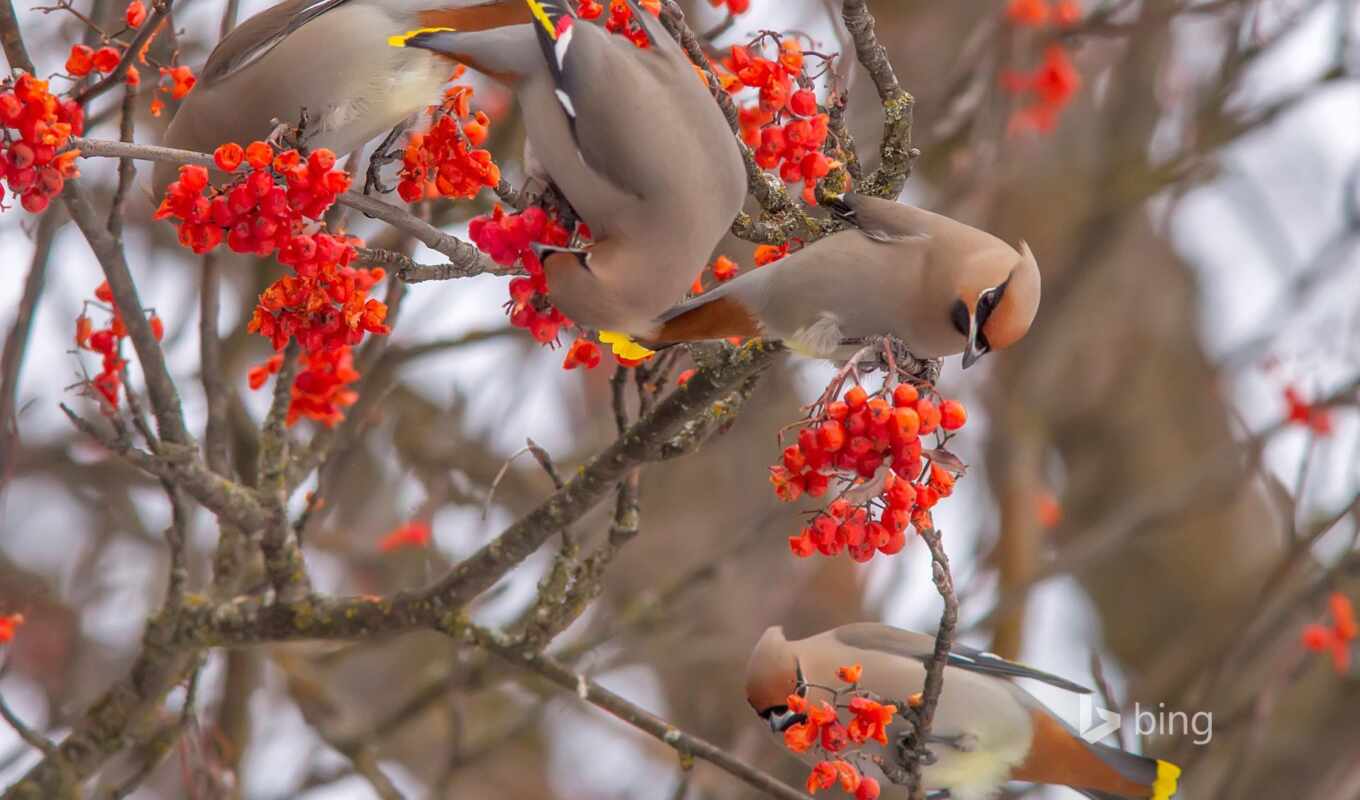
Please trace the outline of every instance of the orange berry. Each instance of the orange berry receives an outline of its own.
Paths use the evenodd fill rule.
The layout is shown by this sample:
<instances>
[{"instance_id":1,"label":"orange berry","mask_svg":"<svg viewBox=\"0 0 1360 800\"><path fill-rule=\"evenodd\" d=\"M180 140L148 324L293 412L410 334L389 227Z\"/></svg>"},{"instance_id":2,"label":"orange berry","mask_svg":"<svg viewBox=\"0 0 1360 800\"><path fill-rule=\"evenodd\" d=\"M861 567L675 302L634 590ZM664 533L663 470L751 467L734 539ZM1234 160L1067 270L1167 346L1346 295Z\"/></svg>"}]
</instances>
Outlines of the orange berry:
<instances>
[{"instance_id":1,"label":"orange berry","mask_svg":"<svg viewBox=\"0 0 1360 800\"><path fill-rule=\"evenodd\" d=\"M65 65L66 72L75 77L84 77L94 68L93 49L83 44L77 44L72 46L71 50Z\"/></svg>"},{"instance_id":2,"label":"orange berry","mask_svg":"<svg viewBox=\"0 0 1360 800\"><path fill-rule=\"evenodd\" d=\"M269 166L274 157L274 150L268 143L261 141L254 141L245 148L245 157L250 166L256 169L263 169Z\"/></svg>"},{"instance_id":3,"label":"orange berry","mask_svg":"<svg viewBox=\"0 0 1360 800\"><path fill-rule=\"evenodd\" d=\"M940 426L949 431L958 430L965 425L967 418L966 409L961 402L954 400L945 400L939 405L940 418Z\"/></svg>"},{"instance_id":4,"label":"orange berry","mask_svg":"<svg viewBox=\"0 0 1360 800\"><path fill-rule=\"evenodd\" d=\"M916 410L920 420L920 434L924 436L934 432L939 426L941 422L941 414L938 408L927 398L921 398L916 405Z\"/></svg>"},{"instance_id":5,"label":"orange berry","mask_svg":"<svg viewBox=\"0 0 1360 800\"><path fill-rule=\"evenodd\" d=\"M118 50L110 46L105 46L94 52L92 58L92 63L95 70L102 73L108 73L113 71L117 66L121 59L121 57Z\"/></svg>"},{"instance_id":6,"label":"orange berry","mask_svg":"<svg viewBox=\"0 0 1360 800\"><path fill-rule=\"evenodd\" d=\"M900 408L914 406L920 396L916 387L910 384L904 383L898 385L893 392L893 405Z\"/></svg>"},{"instance_id":7,"label":"orange berry","mask_svg":"<svg viewBox=\"0 0 1360 800\"><path fill-rule=\"evenodd\" d=\"M857 663L852 665L839 667L837 671L838 678L841 682L849 684L857 684L862 676L863 666Z\"/></svg>"},{"instance_id":8,"label":"orange berry","mask_svg":"<svg viewBox=\"0 0 1360 800\"><path fill-rule=\"evenodd\" d=\"M154 314L149 317L148 322L154 337L158 342L162 340L164 336L164 326L163 322L159 316Z\"/></svg>"},{"instance_id":9,"label":"orange berry","mask_svg":"<svg viewBox=\"0 0 1360 800\"><path fill-rule=\"evenodd\" d=\"M844 446L846 438L845 430L839 422L833 420L822 424L816 430L817 442L821 449L831 453L838 452Z\"/></svg>"},{"instance_id":10,"label":"orange berry","mask_svg":"<svg viewBox=\"0 0 1360 800\"><path fill-rule=\"evenodd\" d=\"M233 172L238 168L245 157L245 151L238 143L228 142L216 148L213 155L214 161L217 167L224 172Z\"/></svg>"},{"instance_id":11,"label":"orange berry","mask_svg":"<svg viewBox=\"0 0 1360 800\"><path fill-rule=\"evenodd\" d=\"M867 401L868 397L867 391L860 386L853 387L845 394L844 399L851 410L857 410L864 407Z\"/></svg>"}]
</instances>

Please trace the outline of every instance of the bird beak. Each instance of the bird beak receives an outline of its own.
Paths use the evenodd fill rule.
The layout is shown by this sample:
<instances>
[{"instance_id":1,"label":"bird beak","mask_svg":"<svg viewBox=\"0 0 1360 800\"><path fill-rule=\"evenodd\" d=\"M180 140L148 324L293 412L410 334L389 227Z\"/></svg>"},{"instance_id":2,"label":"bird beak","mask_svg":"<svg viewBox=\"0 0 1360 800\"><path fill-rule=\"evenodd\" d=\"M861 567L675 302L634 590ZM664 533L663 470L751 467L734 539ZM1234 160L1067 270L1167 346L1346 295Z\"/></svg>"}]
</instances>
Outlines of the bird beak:
<instances>
[{"instance_id":1,"label":"bird beak","mask_svg":"<svg viewBox=\"0 0 1360 800\"><path fill-rule=\"evenodd\" d=\"M773 733L781 733L794 725L798 724L807 720L807 715L805 714L787 711L782 714L771 714L768 718L769 725Z\"/></svg>"},{"instance_id":2,"label":"bird beak","mask_svg":"<svg viewBox=\"0 0 1360 800\"><path fill-rule=\"evenodd\" d=\"M979 349L977 340L978 334L978 327L975 315L970 313L969 320L969 333L965 349L962 358L962 368L967 369L979 360L986 353Z\"/></svg>"}]
</instances>

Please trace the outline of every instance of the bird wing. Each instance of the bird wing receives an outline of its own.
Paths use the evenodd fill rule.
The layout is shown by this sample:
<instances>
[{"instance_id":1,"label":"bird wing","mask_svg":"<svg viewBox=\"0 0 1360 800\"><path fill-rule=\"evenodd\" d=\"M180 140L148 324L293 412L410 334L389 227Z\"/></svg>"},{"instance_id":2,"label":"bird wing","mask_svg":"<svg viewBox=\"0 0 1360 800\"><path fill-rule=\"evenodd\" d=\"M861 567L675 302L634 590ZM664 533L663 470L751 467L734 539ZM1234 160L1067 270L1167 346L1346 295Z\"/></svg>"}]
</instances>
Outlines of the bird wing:
<instances>
[{"instance_id":1,"label":"bird wing","mask_svg":"<svg viewBox=\"0 0 1360 800\"><path fill-rule=\"evenodd\" d=\"M665 58L657 54L657 31L646 13L628 1L652 47L644 51L592 24L579 22L564 0L526 0L538 24L534 27L554 84L554 95L567 117L574 144L583 163L617 188L635 197L645 196L642 186L650 171L637 169L629 155L637 151L653 159L657 153L629 139L638 136L638 129L619 124L640 107L638 102L664 85L648 60ZM666 124L655 119L652 124Z\"/></svg>"},{"instance_id":2,"label":"bird wing","mask_svg":"<svg viewBox=\"0 0 1360 800\"><path fill-rule=\"evenodd\" d=\"M289 35L310 21L343 4L349 0L287 0L252 17L236 28L214 48L198 78L205 86L219 82L237 73L269 52Z\"/></svg>"},{"instance_id":3,"label":"bird wing","mask_svg":"<svg viewBox=\"0 0 1360 800\"><path fill-rule=\"evenodd\" d=\"M830 199L826 205L834 216L856 227L867 237L876 241L891 242L917 236L929 236L928 221L921 216L928 213L899 202L850 193Z\"/></svg>"},{"instance_id":4,"label":"bird wing","mask_svg":"<svg viewBox=\"0 0 1360 800\"><path fill-rule=\"evenodd\" d=\"M886 652L909 657L925 663L931 659L934 649L934 637L873 623L863 623L841 627L836 632L837 638L845 644L867 650ZM1034 679L1070 691L1085 694L1091 693L1090 689L1055 675L1032 668L966 645L955 643L946 662L949 666L996 677Z\"/></svg>"}]
</instances>

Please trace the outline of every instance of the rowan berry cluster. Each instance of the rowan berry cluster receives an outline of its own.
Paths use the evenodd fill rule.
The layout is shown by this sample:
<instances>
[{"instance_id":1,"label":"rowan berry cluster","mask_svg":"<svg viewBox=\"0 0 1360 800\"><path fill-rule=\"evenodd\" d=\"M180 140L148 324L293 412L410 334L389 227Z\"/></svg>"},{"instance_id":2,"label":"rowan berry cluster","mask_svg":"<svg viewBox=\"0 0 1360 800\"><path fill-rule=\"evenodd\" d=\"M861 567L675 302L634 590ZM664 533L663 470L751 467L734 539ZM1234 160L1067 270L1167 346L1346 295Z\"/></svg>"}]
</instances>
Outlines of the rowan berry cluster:
<instances>
[{"instance_id":1,"label":"rowan berry cluster","mask_svg":"<svg viewBox=\"0 0 1360 800\"><path fill-rule=\"evenodd\" d=\"M857 800L874 800L880 796L880 786L875 778L865 776L852 760L859 760L862 754L855 749L871 741L884 745L888 743L887 731L899 709L895 705L884 704L869 691L859 688L863 670L860 664L839 667L836 675L845 688L816 687L832 694L831 700L814 703L805 697L809 687L803 687L803 693L788 695L787 704L790 712L802 715L804 719L784 730L784 744L793 753L817 752L825 758L815 764L806 781L806 788L809 794L838 785ZM847 715L849 721L841 722L842 711Z\"/></svg>"},{"instance_id":2,"label":"rowan berry cluster","mask_svg":"<svg viewBox=\"0 0 1360 800\"><path fill-rule=\"evenodd\" d=\"M15 80L0 82L0 163L0 176L11 193L19 196L21 207L32 213L41 213L63 189L65 181L79 175L75 162L79 155L79 150L64 150L72 136L83 134L84 112L72 99L59 99L48 90L48 83L22 72Z\"/></svg>"},{"instance_id":3,"label":"rowan berry cluster","mask_svg":"<svg viewBox=\"0 0 1360 800\"><path fill-rule=\"evenodd\" d=\"M744 13L749 10L750 0L708 0L709 5L715 8L726 6L729 14L736 15Z\"/></svg>"},{"instance_id":4,"label":"rowan berry cluster","mask_svg":"<svg viewBox=\"0 0 1360 800\"><path fill-rule=\"evenodd\" d=\"M491 215L474 218L469 224L469 237L476 246L498 264L508 267L519 261L530 274L526 277L517 277L509 283L510 300L507 307L512 325L529 331L538 343L547 344L557 341L559 329L570 321L547 300L548 284L542 265L531 246L535 243L561 247L569 244L570 232L540 207L531 207L516 213L508 213L497 203Z\"/></svg>"},{"instance_id":5,"label":"rowan berry cluster","mask_svg":"<svg viewBox=\"0 0 1360 800\"><path fill-rule=\"evenodd\" d=\"M1302 635L1303 646L1312 651L1330 654L1334 670L1339 674L1345 674L1351 666L1353 643L1360 639L1360 626L1350 598L1336 591L1329 598L1328 604L1331 618L1328 625L1314 624L1306 626Z\"/></svg>"},{"instance_id":6,"label":"rowan berry cluster","mask_svg":"<svg viewBox=\"0 0 1360 800\"><path fill-rule=\"evenodd\" d=\"M722 77L727 92L735 94L746 88L758 89L758 104L740 109L739 120L743 141L754 150L757 164L764 169L777 171L782 180L788 183L804 182L803 199L810 204L815 203L814 188L837 165L822 152L829 132L829 116L818 111L817 98L811 82L804 74L805 58L801 44L792 36L779 41L777 59L764 58L753 46L734 46L722 65L728 73Z\"/></svg>"},{"instance_id":7,"label":"rowan berry cluster","mask_svg":"<svg viewBox=\"0 0 1360 800\"><path fill-rule=\"evenodd\" d=\"M403 164L397 189L400 196L409 204L429 197L473 199L483 188L496 186L500 180L500 170L489 151L481 148L489 133L490 119L483 111L471 111L472 87L459 85L447 91L443 104L432 108L433 121L427 132L410 134L403 156ZM463 70L461 64L455 77Z\"/></svg>"},{"instance_id":8,"label":"rowan berry cluster","mask_svg":"<svg viewBox=\"0 0 1360 800\"><path fill-rule=\"evenodd\" d=\"M1007 70L1001 74L1001 84L1004 89L1022 99L1023 105L1014 112L1009 123L1011 133L1048 132L1053 130L1062 111L1071 101L1081 86L1081 79L1066 47L1058 42L1045 47L1043 61L1030 72ZM1011 0L1006 9L1006 17L1018 27L1040 28L1050 25L1065 29L1075 25L1081 20L1081 10L1075 0L1061 0L1051 4L1045 0Z\"/></svg>"},{"instance_id":9,"label":"rowan berry cluster","mask_svg":"<svg viewBox=\"0 0 1360 800\"><path fill-rule=\"evenodd\" d=\"M835 480L842 490L799 534L788 539L792 552L802 558L818 553L831 557L845 552L857 562L866 562L876 554L894 555L906 545L905 531L910 524L920 532L934 527L930 511L942 498L951 495L956 477L949 464L957 463L941 449L924 452L921 438L936 433L941 448L950 434L964 426L967 412L958 401L933 399L912 384L902 382L890 391L885 388L872 395L857 384L844 393L844 398L820 405L820 412L802 423L795 443L784 450L780 464L770 467L770 479L778 498L792 503L805 493L813 498L825 496Z\"/></svg>"},{"instance_id":10,"label":"rowan berry cluster","mask_svg":"<svg viewBox=\"0 0 1360 800\"><path fill-rule=\"evenodd\" d=\"M129 336L126 324L114 303L113 295L108 283L104 281L94 292L96 301L109 310L110 318L106 326L97 330L93 328L93 322L84 310L76 319L75 343L78 348L99 354L101 358L101 370L88 383L105 403L100 405L105 412L111 414L118 408L120 391L123 385L123 372L127 363L121 356L121 341ZM163 321L154 313L147 319L154 337L159 341L164 335Z\"/></svg>"},{"instance_id":11,"label":"rowan berry cluster","mask_svg":"<svg viewBox=\"0 0 1360 800\"><path fill-rule=\"evenodd\" d=\"M608 12L604 26L607 31L624 36L641 50L651 46L647 34L638 21L634 19L632 10L626 0L610 0ZM597 0L579 0L577 13L581 19L594 20L600 18L605 12L604 6ZM640 6L646 11L654 16L660 16L660 0L640 0Z\"/></svg>"}]
</instances>

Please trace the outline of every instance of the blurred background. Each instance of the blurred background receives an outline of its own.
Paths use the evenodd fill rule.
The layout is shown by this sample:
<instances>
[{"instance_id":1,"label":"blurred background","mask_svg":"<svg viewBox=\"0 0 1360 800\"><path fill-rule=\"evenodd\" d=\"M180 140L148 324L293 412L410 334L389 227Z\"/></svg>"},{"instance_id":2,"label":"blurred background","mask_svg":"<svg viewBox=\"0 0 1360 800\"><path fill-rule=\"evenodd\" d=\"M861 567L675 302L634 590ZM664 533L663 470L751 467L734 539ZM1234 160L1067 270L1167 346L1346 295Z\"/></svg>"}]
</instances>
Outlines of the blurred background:
<instances>
[{"instance_id":1,"label":"blurred background","mask_svg":"<svg viewBox=\"0 0 1360 800\"><path fill-rule=\"evenodd\" d=\"M1044 301L1029 337L966 373L947 361L939 388L967 403L971 419L954 448L972 468L937 513L962 599L961 639L1087 684L1097 654L1118 706L1212 713L1212 740L1157 735L1135 745L1185 765L1181 798L1360 799L1360 676L1301 646L1303 625L1322 621L1330 593L1360 596L1360 430L1353 398L1330 410L1330 433L1286 423L1285 389L1324 399L1360 376L1360 9L1349 0L1088 0L1070 27L1019 25L1001 0L870 0L880 39L917 104L914 143L922 150L903 198L1032 246L1044 275ZM196 722L132 797L362 798L376 795L342 751L364 751L404 796L450 798L743 798L754 792L705 763L685 772L670 749L564 694L432 633L373 642L262 647L210 654L200 681ZM648 467L642 474L641 534L620 553L594 606L550 648L626 698L799 785L806 770L770 741L741 691L746 655L765 626L781 623L793 637L864 619L932 632L941 613L922 543L870 564L792 557L785 542L812 504L779 504L766 479L780 452L775 436L829 380L831 367L782 355L733 426L694 455ZM319 591L380 594L425 585L553 491L532 458L513 460L488 504L489 487L507 459L532 437L566 473L614 439L607 366L583 374L506 323L504 277L411 285L380 365L393 385L323 476L332 502L309 522L306 555ZM45 277L17 386L0 478L0 611L21 611L28 621L4 653L3 697L25 721L55 738L128 666L165 587L167 505L161 488L71 429L57 403L94 408L74 393L83 357L71 352L73 321L103 276L80 235L56 209L39 218L14 209L0 215L0 310L7 335L32 270ZM125 236L143 300L166 321L165 346L194 430L204 423L196 326L202 260L177 246L171 226L150 223L149 167L141 163ZM277 264L223 255L223 330L232 427L248 431L261 420L269 398L248 388L245 374L272 351L244 328L254 296L283 272ZM837 0L756 0L733 21L703 0L683 4L693 27L724 48L766 29L800 32L812 51L844 50ZM1004 88L1006 73L1032 71L1054 43L1070 52L1081 85L1050 131L1014 124L1022 99ZM88 34L71 13L44 13L20 0L19 21L41 71L59 71L70 45ZM475 605L474 619L501 625L526 607L552 556L551 546L528 560ZM184 0L174 14L181 63L200 67L224 26L221 0ZM475 77L476 103L495 119L488 146L513 180L523 137L510 95ZM849 123L871 164L882 122L871 82L851 76ZM216 540L214 521L201 510L193 525L191 580L205 581ZM40 755L0 727L0 784L18 778ZM431 547L382 552L383 535L417 517L432 521ZM425 262L443 259L358 217L349 230ZM431 218L454 233L491 203L433 205ZM88 135L117 138L116 91L92 107ZM116 164L89 160L80 179L108 204ZM100 797L139 772L135 750L100 773ZM97 21L120 18L124 3L82 0L76 6ZM1074 696L1027 686L1075 725ZM607 508L576 526L583 542L605 536ZM170 114L138 120L138 141L154 144ZM754 246L732 238L720 251L747 267ZM1015 787L1015 796L1076 799L1070 790ZM268 4L229 0L240 20Z\"/></svg>"}]
</instances>

